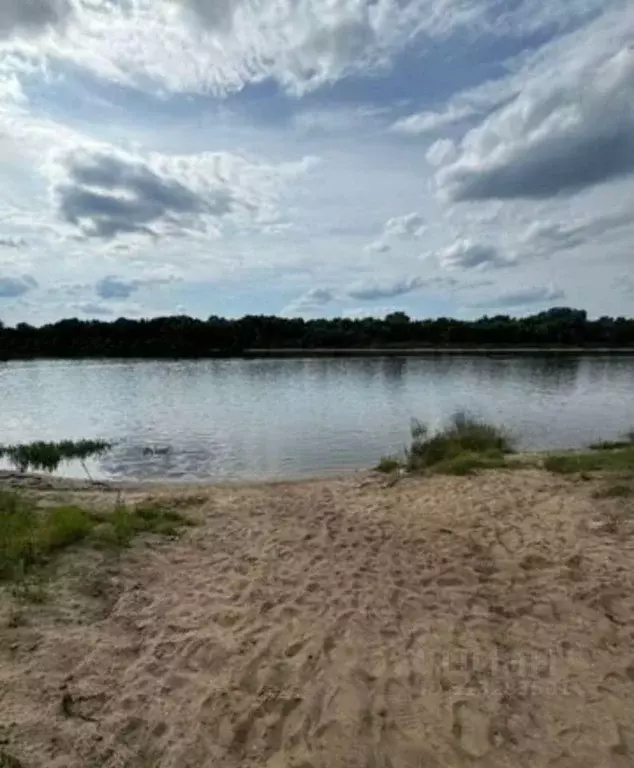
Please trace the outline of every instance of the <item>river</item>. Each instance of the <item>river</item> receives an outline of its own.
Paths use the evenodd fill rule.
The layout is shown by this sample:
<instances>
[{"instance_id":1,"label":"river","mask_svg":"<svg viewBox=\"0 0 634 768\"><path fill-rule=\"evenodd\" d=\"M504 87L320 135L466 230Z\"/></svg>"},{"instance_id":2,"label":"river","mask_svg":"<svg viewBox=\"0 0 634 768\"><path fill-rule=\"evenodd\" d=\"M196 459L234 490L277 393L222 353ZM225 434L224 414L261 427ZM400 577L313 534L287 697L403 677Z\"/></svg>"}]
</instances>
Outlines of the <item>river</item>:
<instances>
[{"instance_id":1,"label":"river","mask_svg":"<svg viewBox=\"0 0 634 768\"><path fill-rule=\"evenodd\" d=\"M97 477L104 479L225 481L307 477L374 466L381 455L401 450L408 440L410 418L415 417L435 428L460 409L511 429L521 450L582 447L595 440L615 438L634 425L634 357L530 355L485 357L467 356L360 358L175 361L116 360L80 361L46 360L0 363L0 443L104 437L117 443L112 451L90 466ZM60 468L64 475L82 476L82 468L71 464Z\"/></svg>"}]
</instances>

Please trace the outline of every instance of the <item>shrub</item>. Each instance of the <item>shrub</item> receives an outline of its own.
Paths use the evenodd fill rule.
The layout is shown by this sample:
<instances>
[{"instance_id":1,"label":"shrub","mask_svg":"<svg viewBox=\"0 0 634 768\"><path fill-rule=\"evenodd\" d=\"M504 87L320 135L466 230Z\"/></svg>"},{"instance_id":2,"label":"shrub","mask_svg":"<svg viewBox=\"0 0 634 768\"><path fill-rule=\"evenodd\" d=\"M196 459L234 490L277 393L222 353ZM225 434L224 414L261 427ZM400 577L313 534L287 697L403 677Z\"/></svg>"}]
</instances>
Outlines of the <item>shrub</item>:
<instances>
[{"instance_id":1,"label":"shrub","mask_svg":"<svg viewBox=\"0 0 634 768\"><path fill-rule=\"evenodd\" d=\"M403 462L397 458L392 456L385 456L380 459L379 463L376 468L376 471L388 474L396 471L403 466Z\"/></svg>"},{"instance_id":2,"label":"shrub","mask_svg":"<svg viewBox=\"0 0 634 768\"><path fill-rule=\"evenodd\" d=\"M512 441L504 431L495 426L473 418L463 413L457 413L446 428L430 437L427 427L418 421L413 421L411 430L412 440L408 455L408 464L411 469L418 470L434 467L466 455L465 462L473 464L473 456L485 455L499 464L504 454L512 452Z\"/></svg>"}]
</instances>

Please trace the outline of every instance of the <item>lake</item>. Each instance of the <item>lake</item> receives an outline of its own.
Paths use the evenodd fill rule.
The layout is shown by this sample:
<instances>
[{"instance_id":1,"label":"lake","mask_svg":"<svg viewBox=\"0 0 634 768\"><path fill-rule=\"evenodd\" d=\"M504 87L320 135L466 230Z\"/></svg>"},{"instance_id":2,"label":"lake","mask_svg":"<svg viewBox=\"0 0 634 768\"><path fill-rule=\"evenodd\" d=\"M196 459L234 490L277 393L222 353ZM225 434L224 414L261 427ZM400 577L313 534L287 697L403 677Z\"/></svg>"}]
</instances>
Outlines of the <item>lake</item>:
<instances>
[{"instance_id":1,"label":"lake","mask_svg":"<svg viewBox=\"0 0 634 768\"><path fill-rule=\"evenodd\" d=\"M0 363L0 443L101 437L117 442L111 453L90 465L97 478L113 479L223 481L305 477L372 467L383 454L399 451L408 441L410 421L413 416L436 428L456 411L461 409L512 429L521 449L578 448L596 440L615 438L634 425L634 357L526 355L522 356L440 356L419 358L297 359L174 361L115 360L83 361L44 360ZM81 467L67 464L59 473L83 477Z\"/></svg>"}]
</instances>

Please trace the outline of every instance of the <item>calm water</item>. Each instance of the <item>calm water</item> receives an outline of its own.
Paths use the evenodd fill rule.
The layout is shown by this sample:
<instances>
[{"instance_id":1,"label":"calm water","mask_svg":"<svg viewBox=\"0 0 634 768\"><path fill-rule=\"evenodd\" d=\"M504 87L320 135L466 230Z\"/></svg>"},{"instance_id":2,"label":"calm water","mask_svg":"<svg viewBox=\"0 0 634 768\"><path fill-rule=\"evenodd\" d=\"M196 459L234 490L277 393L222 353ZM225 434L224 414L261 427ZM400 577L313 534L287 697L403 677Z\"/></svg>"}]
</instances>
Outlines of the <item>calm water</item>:
<instances>
[{"instance_id":1,"label":"calm water","mask_svg":"<svg viewBox=\"0 0 634 768\"><path fill-rule=\"evenodd\" d=\"M460 408L511 428L518 436L520 447L528 449L579 447L601 438L613 438L634 424L634 358L558 357L511 358L451 357L427 359L407 358L182 361L41 361L0 363L0 443L100 437L118 442L113 452L92 467L103 478L220 480L298 477L372 466L382 454L400 450L407 440L412 415L435 427ZM81 467L65 466L62 474L82 476ZM159 456L147 449L168 450Z\"/></svg>"}]
</instances>

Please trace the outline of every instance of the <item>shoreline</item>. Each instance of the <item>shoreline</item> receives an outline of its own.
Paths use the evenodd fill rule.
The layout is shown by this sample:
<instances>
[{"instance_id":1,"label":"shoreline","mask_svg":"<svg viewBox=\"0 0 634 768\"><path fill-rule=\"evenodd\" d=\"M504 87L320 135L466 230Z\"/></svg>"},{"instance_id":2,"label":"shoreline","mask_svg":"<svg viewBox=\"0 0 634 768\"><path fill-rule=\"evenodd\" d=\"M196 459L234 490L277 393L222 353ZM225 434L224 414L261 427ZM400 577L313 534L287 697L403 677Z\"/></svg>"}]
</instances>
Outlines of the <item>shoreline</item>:
<instances>
[{"instance_id":1,"label":"shoreline","mask_svg":"<svg viewBox=\"0 0 634 768\"><path fill-rule=\"evenodd\" d=\"M77 361L106 360L145 361L202 360L231 359L241 360L260 359L344 358L413 357L465 356L541 356L634 356L634 346L628 347L528 345L524 346L464 346L342 348L290 348L246 349L235 353L212 349L207 355L116 356L104 355L66 356L49 356L45 355L0 357L0 363L46 360Z\"/></svg>"},{"instance_id":2,"label":"shoreline","mask_svg":"<svg viewBox=\"0 0 634 768\"><path fill-rule=\"evenodd\" d=\"M113 479L97 480L62 475L33 472L19 472L0 468L0 490L4 486L8 488L63 491L149 492L153 491L221 489L226 490L246 488L267 488L281 485L290 486L322 482L349 480L354 478L365 479L380 474L377 470L368 468L336 470L325 474L307 475L299 477L279 477L267 479L252 479L220 480L216 481L212 479L190 480L117 480Z\"/></svg>"},{"instance_id":3,"label":"shoreline","mask_svg":"<svg viewBox=\"0 0 634 768\"><path fill-rule=\"evenodd\" d=\"M236 490L252 488L266 489L277 486L299 486L306 484L357 480L366 481L375 478L388 478L391 473L386 473L376 467L362 467L349 469L336 469L318 474L304 474L300 476L279 476L267 478L238 478L234 480L206 478L202 479L149 479L145 480L127 479L100 479L90 480L84 477L74 477L56 473L34 472L21 472L10 469L0 469L0 487L24 489L62 491L101 491L113 493L118 492L164 492L190 490ZM543 469L544 461L552 455L570 457L589 455L601 455L605 450L584 448L511 452L505 456L509 466L495 469L504 472L511 472L520 468ZM421 473L405 471L401 468L400 477L421 478Z\"/></svg>"}]
</instances>

